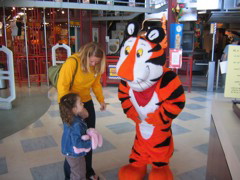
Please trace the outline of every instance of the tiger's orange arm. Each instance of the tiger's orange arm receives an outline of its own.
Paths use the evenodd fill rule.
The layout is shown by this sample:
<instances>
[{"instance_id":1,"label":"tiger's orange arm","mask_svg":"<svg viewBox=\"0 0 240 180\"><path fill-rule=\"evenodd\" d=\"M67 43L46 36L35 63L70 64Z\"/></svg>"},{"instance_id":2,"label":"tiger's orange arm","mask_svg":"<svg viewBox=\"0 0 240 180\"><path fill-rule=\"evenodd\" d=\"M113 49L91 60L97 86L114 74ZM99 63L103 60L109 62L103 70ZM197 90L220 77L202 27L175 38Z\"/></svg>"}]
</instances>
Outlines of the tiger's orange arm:
<instances>
[{"instance_id":1,"label":"tiger's orange arm","mask_svg":"<svg viewBox=\"0 0 240 180\"><path fill-rule=\"evenodd\" d=\"M125 81L121 80L120 84L119 85L118 93L118 97L121 102L122 107L124 112L127 116L129 118L133 120L134 122L138 123L142 122L139 120L139 116L131 101L130 102L129 90L130 88Z\"/></svg>"},{"instance_id":2,"label":"tiger's orange arm","mask_svg":"<svg viewBox=\"0 0 240 180\"><path fill-rule=\"evenodd\" d=\"M146 121L150 124L157 125L162 125L168 127L171 125L173 119L177 117L178 115L182 110L185 105L185 97L184 90L181 84L181 82L177 75L172 71L167 71L163 76L161 80L157 85L158 86L157 93L160 101L157 103L160 107L153 112L154 113L149 113L147 119L146 117Z\"/></svg>"}]
</instances>

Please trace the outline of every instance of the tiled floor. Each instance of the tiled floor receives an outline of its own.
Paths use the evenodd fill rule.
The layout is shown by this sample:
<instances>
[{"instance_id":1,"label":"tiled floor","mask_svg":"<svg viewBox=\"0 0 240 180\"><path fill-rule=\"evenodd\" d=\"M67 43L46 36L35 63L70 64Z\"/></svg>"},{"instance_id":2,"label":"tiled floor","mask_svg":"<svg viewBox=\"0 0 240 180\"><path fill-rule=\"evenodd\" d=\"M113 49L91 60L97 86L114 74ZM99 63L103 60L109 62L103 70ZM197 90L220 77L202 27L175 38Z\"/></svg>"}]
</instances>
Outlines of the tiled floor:
<instances>
[{"instance_id":1,"label":"tiled floor","mask_svg":"<svg viewBox=\"0 0 240 180\"><path fill-rule=\"evenodd\" d=\"M53 87L49 92L49 97L51 100L51 105L47 112L42 115L36 122L12 135L5 138L0 141L0 179L3 180L60 180L64 179L63 174L63 162L64 158L60 152L60 142L62 131L62 126L58 111L58 105L56 100L57 94ZM176 180L201 180L205 179L209 134L210 117L212 100L216 98L223 98L223 93L208 93L204 91L193 91L190 94L186 92L187 100L185 109L174 121L172 126L174 137L175 147L175 151L170 164ZM97 112L97 128L102 134L104 138L103 146L95 151L93 162L96 173L100 175L101 179L113 180L117 180L117 174L120 167L128 162L128 158L135 134L133 122L125 117L121 108L120 103L117 98L117 87L106 87L104 91L106 102L110 103L106 112L99 111L99 105L95 103L95 108Z\"/></svg>"}]
</instances>

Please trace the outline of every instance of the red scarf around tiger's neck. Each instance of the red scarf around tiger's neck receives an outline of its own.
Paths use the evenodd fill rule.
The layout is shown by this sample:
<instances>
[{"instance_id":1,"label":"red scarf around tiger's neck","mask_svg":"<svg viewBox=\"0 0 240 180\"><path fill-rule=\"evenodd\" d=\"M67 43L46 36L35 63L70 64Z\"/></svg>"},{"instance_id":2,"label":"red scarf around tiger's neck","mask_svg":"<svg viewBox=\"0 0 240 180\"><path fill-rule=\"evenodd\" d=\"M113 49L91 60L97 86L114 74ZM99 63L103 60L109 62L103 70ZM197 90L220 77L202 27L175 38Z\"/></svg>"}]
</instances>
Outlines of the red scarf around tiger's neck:
<instances>
[{"instance_id":1,"label":"red scarf around tiger's neck","mask_svg":"<svg viewBox=\"0 0 240 180\"><path fill-rule=\"evenodd\" d=\"M153 95L155 88L157 84L156 82L154 85L147 89L141 92L138 92L133 90L134 95L136 100L138 104L138 105L143 107L148 104L148 103L151 99Z\"/></svg>"}]
</instances>

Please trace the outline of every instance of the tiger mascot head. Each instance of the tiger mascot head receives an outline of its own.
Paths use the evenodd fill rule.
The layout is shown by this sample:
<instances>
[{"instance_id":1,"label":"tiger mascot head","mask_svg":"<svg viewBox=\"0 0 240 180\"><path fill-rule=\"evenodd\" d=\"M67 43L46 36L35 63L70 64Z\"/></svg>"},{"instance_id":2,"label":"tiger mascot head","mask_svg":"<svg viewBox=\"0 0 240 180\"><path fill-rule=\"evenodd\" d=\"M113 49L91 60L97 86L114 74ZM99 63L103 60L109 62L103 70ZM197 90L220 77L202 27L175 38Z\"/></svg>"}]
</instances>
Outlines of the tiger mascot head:
<instances>
[{"instance_id":1,"label":"tiger mascot head","mask_svg":"<svg viewBox=\"0 0 240 180\"><path fill-rule=\"evenodd\" d=\"M149 88L153 85L159 80L163 73L163 66L165 63L166 59L165 55L164 50L159 43L165 38L165 33L163 29L159 27L153 27L148 30L143 36L138 34L139 29L136 22L130 22L127 26L125 32L125 38L126 40L122 46L120 52L120 57L118 62L116 66L116 70L118 75L122 80L126 81L133 90L139 92L143 91Z\"/></svg>"}]
</instances>

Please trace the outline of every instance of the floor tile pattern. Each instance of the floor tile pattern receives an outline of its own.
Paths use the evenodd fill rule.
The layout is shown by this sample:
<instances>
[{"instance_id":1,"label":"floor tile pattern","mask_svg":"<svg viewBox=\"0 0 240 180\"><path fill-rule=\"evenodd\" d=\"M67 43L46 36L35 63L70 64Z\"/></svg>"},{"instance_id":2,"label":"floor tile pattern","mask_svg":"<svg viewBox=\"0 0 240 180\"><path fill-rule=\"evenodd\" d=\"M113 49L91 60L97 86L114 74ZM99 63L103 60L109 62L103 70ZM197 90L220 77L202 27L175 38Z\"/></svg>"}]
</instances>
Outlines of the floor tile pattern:
<instances>
[{"instance_id":1,"label":"floor tile pattern","mask_svg":"<svg viewBox=\"0 0 240 180\"><path fill-rule=\"evenodd\" d=\"M16 180L20 179L29 180L60 180L64 179L63 174L63 164L64 156L61 154L60 147L62 131L62 123L59 116L56 90L53 87L49 92L48 96L52 102L50 107L46 113L34 123L14 134L5 138L0 141L0 180ZM222 93L210 93L195 91L186 94L187 100L186 107L180 115L173 121L172 128L176 150L171 160L170 165L176 180L201 180L205 179L207 160L207 153L209 137L209 133L211 106L212 101L216 98L222 97ZM96 173L100 175L101 180L117 180L118 171L120 167L128 163L128 159L135 136L135 126L133 122L124 115L121 105L117 97L117 87L108 87L103 89L106 100L109 104L106 111L99 111L99 105L94 98L97 120L97 129L103 136L103 147L94 150L93 165ZM152 169L149 165L148 170Z\"/></svg>"}]
</instances>

